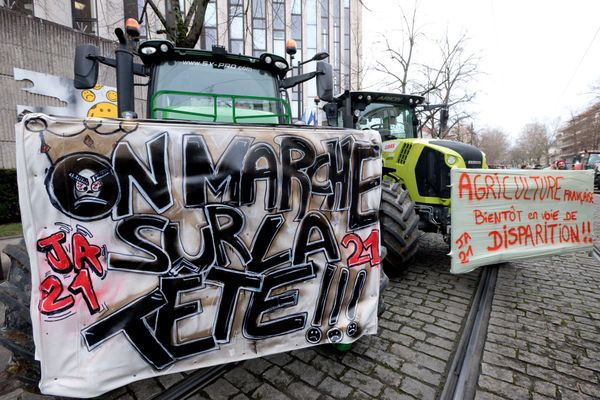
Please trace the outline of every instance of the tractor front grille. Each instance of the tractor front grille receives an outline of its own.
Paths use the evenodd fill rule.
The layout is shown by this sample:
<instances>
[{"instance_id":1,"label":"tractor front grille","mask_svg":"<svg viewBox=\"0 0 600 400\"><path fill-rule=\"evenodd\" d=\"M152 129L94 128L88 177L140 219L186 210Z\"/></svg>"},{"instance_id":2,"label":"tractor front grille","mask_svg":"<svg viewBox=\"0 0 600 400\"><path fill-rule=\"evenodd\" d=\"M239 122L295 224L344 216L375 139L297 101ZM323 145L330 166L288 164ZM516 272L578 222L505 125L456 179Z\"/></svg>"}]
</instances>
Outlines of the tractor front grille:
<instances>
[{"instance_id":1,"label":"tractor front grille","mask_svg":"<svg viewBox=\"0 0 600 400\"><path fill-rule=\"evenodd\" d=\"M410 143L403 143L402 146L398 159L398 163L402 165L405 164L407 158L412 148L412 144Z\"/></svg>"}]
</instances>

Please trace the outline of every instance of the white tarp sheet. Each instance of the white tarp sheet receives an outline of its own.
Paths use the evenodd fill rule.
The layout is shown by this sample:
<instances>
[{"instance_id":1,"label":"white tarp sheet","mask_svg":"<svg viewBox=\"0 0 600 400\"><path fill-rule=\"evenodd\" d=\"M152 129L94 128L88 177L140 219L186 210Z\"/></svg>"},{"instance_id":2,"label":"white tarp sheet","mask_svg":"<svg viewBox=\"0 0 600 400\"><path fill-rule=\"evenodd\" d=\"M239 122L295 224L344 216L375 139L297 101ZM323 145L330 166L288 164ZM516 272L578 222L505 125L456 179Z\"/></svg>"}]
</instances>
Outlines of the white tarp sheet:
<instances>
[{"instance_id":1,"label":"white tarp sheet","mask_svg":"<svg viewBox=\"0 0 600 400\"><path fill-rule=\"evenodd\" d=\"M277 128L182 124L148 121L58 119L39 114L28 115L17 127L18 178L24 232L32 267L31 309L37 358L41 361L42 376L40 387L43 393L76 397L92 397L139 379L235 361L325 343L351 343L363 335L376 333L379 284L379 208L381 173L380 142L377 132L288 127Z\"/></svg>"},{"instance_id":2,"label":"white tarp sheet","mask_svg":"<svg viewBox=\"0 0 600 400\"><path fill-rule=\"evenodd\" d=\"M451 273L467 273L479 266L532 257L559 254L572 251L591 250L593 242L593 171L537 170L451 169L452 193Z\"/></svg>"}]
</instances>

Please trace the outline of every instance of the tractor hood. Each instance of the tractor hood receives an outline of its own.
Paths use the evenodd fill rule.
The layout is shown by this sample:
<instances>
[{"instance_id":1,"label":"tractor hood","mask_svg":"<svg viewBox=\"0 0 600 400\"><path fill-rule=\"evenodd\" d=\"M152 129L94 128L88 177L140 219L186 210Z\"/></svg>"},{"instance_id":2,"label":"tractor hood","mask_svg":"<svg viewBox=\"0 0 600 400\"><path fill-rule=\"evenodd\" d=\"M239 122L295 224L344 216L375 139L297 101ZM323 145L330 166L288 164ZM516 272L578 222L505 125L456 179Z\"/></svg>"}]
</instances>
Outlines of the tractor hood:
<instances>
[{"instance_id":1,"label":"tractor hood","mask_svg":"<svg viewBox=\"0 0 600 400\"><path fill-rule=\"evenodd\" d=\"M463 159L467 168L484 168L484 157L482 151L476 147L472 145L454 141L448 140L429 140L429 144L448 148L458 153Z\"/></svg>"}]
</instances>

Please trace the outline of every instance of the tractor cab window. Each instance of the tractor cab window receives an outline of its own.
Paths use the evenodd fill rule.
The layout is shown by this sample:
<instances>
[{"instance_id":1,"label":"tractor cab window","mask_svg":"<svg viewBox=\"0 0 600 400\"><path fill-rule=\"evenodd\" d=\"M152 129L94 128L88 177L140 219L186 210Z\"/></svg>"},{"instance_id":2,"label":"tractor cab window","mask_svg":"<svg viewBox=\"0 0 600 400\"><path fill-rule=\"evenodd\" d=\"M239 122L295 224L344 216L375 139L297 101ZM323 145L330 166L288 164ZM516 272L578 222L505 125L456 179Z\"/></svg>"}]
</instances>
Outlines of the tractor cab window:
<instances>
[{"instance_id":1,"label":"tractor cab window","mask_svg":"<svg viewBox=\"0 0 600 400\"><path fill-rule=\"evenodd\" d=\"M591 154L590 154L588 159L586 163L586 169L593 169L596 164L600 163L600 153L593 153Z\"/></svg>"},{"instance_id":2,"label":"tractor cab window","mask_svg":"<svg viewBox=\"0 0 600 400\"><path fill-rule=\"evenodd\" d=\"M273 124L289 122L289 110L287 104L279 97L277 77L267 71L228 63L180 61L168 61L157 66L150 104L152 118L165 119L177 119L214 122L241 123L266 123Z\"/></svg>"},{"instance_id":3,"label":"tractor cab window","mask_svg":"<svg viewBox=\"0 0 600 400\"><path fill-rule=\"evenodd\" d=\"M356 125L356 129L371 129L379 131L383 140L388 140L410 138L416 137L415 130L413 124L413 112L408 106L376 103L371 103L366 108L359 116Z\"/></svg>"}]
</instances>

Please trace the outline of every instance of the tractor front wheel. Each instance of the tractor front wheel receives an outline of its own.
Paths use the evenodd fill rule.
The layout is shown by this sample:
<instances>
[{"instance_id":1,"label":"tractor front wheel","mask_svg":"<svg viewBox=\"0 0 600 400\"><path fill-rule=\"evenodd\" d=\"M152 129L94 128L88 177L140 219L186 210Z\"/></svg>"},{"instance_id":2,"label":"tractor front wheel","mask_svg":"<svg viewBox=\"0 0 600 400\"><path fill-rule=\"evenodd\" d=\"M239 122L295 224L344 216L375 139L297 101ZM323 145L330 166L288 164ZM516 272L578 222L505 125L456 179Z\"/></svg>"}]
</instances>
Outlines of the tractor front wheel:
<instances>
[{"instance_id":1,"label":"tractor front wheel","mask_svg":"<svg viewBox=\"0 0 600 400\"><path fill-rule=\"evenodd\" d=\"M40 369L39 364L34 358L34 344L32 336L32 324L29 309L31 286L31 276L29 260L25 246L23 242L18 245L8 245L4 251L10 259L10 267L5 281L0 284L0 311L3 315L4 324L0 329L0 345L11 351L13 356L7 369L8 377L24 383L27 390L37 391L36 387L40 376Z\"/></svg>"},{"instance_id":2,"label":"tractor front wheel","mask_svg":"<svg viewBox=\"0 0 600 400\"><path fill-rule=\"evenodd\" d=\"M387 250L387 255L382 262L386 273L391 276L397 275L403 269L408 266L418 249L418 241L421 234L418 228L419 218L415 211L414 204L408 195L408 192L397 183L384 182L382 186L382 194L379 214L381 227L383 244Z\"/></svg>"}]
</instances>

